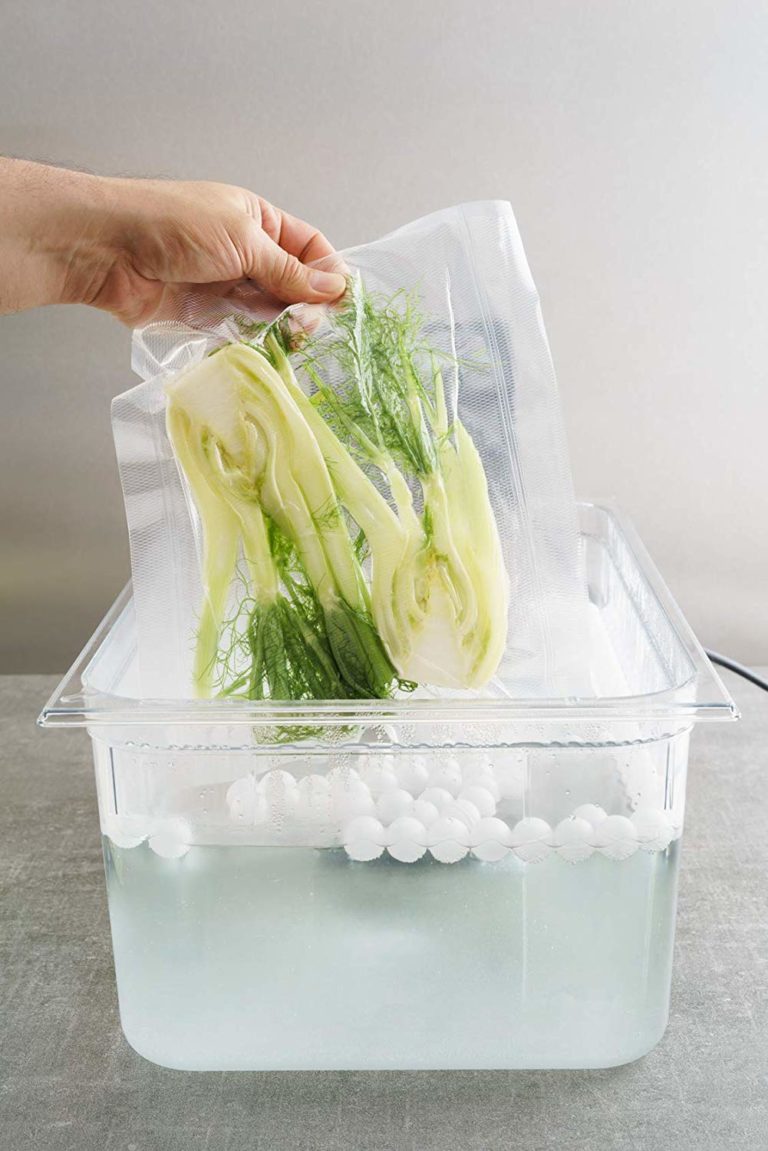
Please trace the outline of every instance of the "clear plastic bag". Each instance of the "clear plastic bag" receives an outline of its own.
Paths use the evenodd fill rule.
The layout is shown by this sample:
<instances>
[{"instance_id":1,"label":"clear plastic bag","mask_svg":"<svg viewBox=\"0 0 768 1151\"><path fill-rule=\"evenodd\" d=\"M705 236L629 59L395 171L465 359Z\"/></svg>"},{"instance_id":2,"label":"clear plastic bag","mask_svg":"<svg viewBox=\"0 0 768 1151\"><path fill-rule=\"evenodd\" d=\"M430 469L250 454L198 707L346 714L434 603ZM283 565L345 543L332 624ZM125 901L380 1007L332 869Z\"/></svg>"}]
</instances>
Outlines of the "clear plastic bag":
<instances>
[{"instance_id":1,"label":"clear plastic bag","mask_svg":"<svg viewBox=\"0 0 768 1151\"><path fill-rule=\"evenodd\" d=\"M419 312L427 318L429 343L448 366L445 385L449 418L458 412L482 459L509 580L508 642L495 677L476 695L528 697L556 694L573 685L583 641L586 595L579 557L576 510L555 376L536 292L510 205L504 202L478 202L441 211L413 223L384 238L333 256L372 293L418 299ZM200 524L193 499L176 462L166 428L167 384L175 375L202 361L213 348L242 336L244 321L274 318L256 296L245 306L203 295L188 302L183 316L135 332L132 367L146 381L114 399L112 418L130 538L142 694L150 699L191 695L193 653L203 597ZM291 310L299 326L314 326L300 308ZM424 688L444 695L453 688Z\"/></svg>"}]
</instances>

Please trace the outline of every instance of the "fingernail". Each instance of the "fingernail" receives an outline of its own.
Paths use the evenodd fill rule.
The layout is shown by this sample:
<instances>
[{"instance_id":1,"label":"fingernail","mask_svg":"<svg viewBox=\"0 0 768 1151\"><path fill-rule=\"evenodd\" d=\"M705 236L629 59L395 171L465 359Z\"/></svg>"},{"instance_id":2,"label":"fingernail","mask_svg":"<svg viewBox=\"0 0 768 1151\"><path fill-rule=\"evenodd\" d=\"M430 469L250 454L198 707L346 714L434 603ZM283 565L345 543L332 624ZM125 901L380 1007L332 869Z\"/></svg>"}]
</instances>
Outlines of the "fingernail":
<instances>
[{"instance_id":1,"label":"fingernail","mask_svg":"<svg viewBox=\"0 0 768 1151\"><path fill-rule=\"evenodd\" d=\"M326 296L333 297L341 295L347 286L343 276L336 274L315 269L310 271L309 276L309 284L312 289L318 293Z\"/></svg>"}]
</instances>

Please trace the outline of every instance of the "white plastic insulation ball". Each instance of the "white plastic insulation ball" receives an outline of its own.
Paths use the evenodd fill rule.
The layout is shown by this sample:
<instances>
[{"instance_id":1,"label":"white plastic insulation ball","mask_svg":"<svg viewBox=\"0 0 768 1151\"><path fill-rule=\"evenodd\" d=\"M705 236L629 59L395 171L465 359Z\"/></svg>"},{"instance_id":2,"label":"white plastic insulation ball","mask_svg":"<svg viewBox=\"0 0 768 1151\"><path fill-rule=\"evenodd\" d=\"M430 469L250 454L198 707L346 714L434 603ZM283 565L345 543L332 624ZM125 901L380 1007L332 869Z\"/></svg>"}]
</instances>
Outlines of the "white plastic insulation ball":
<instances>
[{"instance_id":1,"label":"white plastic insulation ball","mask_svg":"<svg viewBox=\"0 0 768 1151\"><path fill-rule=\"evenodd\" d=\"M470 763L463 767L462 773L463 787L480 787L490 792L496 802L501 797L502 791L497 774L492 767L487 764L474 764Z\"/></svg>"},{"instance_id":2,"label":"white plastic insulation ball","mask_svg":"<svg viewBox=\"0 0 768 1151\"><path fill-rule=\"evenodd\" d=\"M361 767L360 776L370 790L375 799L387 790L398 788L398 778L395 772L388 762L383 762L369 756L368 762Z\"/></svg>"},{"instance_id":3,"label":"white plastic insulation ball","mask_svg":"<svg viewBox=\"0 0 768 1151\"><path fill-rule=\"evenodd\" d=\"M333 809L336 819L342 821L349 820L357 816L374 814L376 807L374 800L369 790L362 780L357 779L351 781L348 787L337 789L332 795L332 801Z\"/></svg>"},{"instance_id":4,"label":"white plastic insulation ball","mask_svg":"<svg viewBox=\"0 0 768 1151\"><path fill-rule=\"evenodd\" d=\"M192 829L186 820L180 817L173 817L162 822L154 833L149 839L149 845L153 852L164 859L178 859L184 856L190 850L192 838Z\"/></svg>"},{"instance_id":5,"label":"white plastic insulation ball","mask_svg":"<svg viewBox=\"0 0 768 1151\"><path fill-rule=\"evenodd\" d=\"M574 863L582 861L590 857L595 850L592 841L594 837L594 829L591 823L587 820L577 816L570 816L559 822L554 831L553 841L557 854L566 861Z\"/></svg>"},{"instance_id":6,"label":"white plastic insulation ball","mask_svg":"<svg viewBox=\"0 0 768 1151\"><path fill-rule=\"evenodd\" d=\"M470 838L469 831L465 823L457 818L440 816L427 830L428 843L432 856L442 863L453 863L459 861L467 854Z\"/></svg>"},{"instance_id":7,"label":"white plastic insulation ball","mask_svg":"<svg viewBox=\"0 0 768 1151\"><path fill-rule=\"evenodd\" d=\"M420 755L409 755L403 757L394 768L399 787L409 792L414 796L419 795L428 784L429 772L425 757Z\"/></svg>"},{"instance_id":8,"label":"white plastic insulation ball","mask_svg":"<svg viewBox=\"0 0 768 1151\"><path fill-rule=\"evenodd\" d=\"M489 817L494 815L496 811L496 803L495 798L491 790L483 786L477 785L472 785L462 789L459 794L459 800L466 800L473 804L482 817Z\"/></svg>"},{"instance_id":9,"label":"white plastic insulation ball","mask_svg":"<svg viewBox=\"0 0 768 1151\"><path fill-rule=\"evenodd\" d=\"M299 794L296 780L291 774L283 770L279 769L271 771L264 775L258 785L258 793L263 796L269 807L270 814L283 816L292 814L298 806L299 800Z\"/></svg>"},{"instance_id":10,"label":"white plastic insulation ball","mask_svg":"<svg viewBox=\"0 0 768 1151\"><path fill-rule=\"evenodd\" d=\"M349 857L356 861L370 861L380 857L384 850L386 838L383 826L379 820L371 816L358 816L343 827L342 836L344 847Z\"/></svg>"},{"instance_id":11,"label":"white plastic insulation ball","mask_svg":"<svg viewBox=\"0 0 768 1151\"><path fill-rule=\"evenodd\" d=\"M457 796L462 786L462 774L459 765L451 759L445 759L434 764L430 770L428 780L429 788L440 788L449 791L452 796Z\"/></svg>"},{"instance_id":12,"label":"white plastic insulation ball","mask_svg":"<svg viewBox=\"0 0 768 1151\"><path fill-rule=\"evenodd\" d=\"M360 782L361 778L360 774L353 768L346 766L337 766L328 771L325 776L333 793L339 790L346 790L355 783Z\"/></svg>"},{"instance_id":13,"label":"white plastic insulation ball","mask_svg":"<svg viewBox=\"0 0 768 1151\"><path fill-rule=\"evenodd\" d=\"M436 787L429 787L424 790L419 798L424 801L432 804L440 811L449 803L453 802L453 797L451 793L444 788Z\"/></svg>"},{"instance_id":14,"label":"white plastic insulation ball","mask_svg":"<svg viewBox=\"0 0 768 1151\"><path fill-rule=\"evenodd\" d=\"M412 811L412 815L426 826L428 826L438 818L439 814L438 808L428 800L421 797L414 802Z\"/></svg>"},{"instance_id":15,"label":"white plastic insulation ball","mask_svg":"<svg viewBox=\"0 0 768 1151\"><path fill-rule=\"evenodd\" d=\"M669 845L675 833L668 813L663 809L646 808L639 809L633 813L631 819L636 831L642 849L648 851L664 851Z\"/></svg>"},{"instance_id":16,"label":"white plastic insulation ball","mask_svg":"<svg viewBox=\"0 0 768 1151\"><path fill-rule=\"evenodd\" d=\"M607 818L607 814L603 808L598 805L588 803L578 806L573 813L575 817L583 819L590 823L594 829L603 821Z\"/></svg>"},{"instance_id":17,"label":"white plastic insulation ball","mask_svg":"<svg viewBox=\"0 0 768 1151\"><path fill-rule=\"evenodd\" d=\"M423 856L426 850L427 836L426 827L418 820L409 816L403 816L394 820L385 833L387 841L387 850L391 856L401 862L409 863L414 862Z\"/></svg>"},{"instance_id":18,"label":"white plastic insulation ball","mask_svg":"<svg viewBox=\"0 0 768 1151\"><path fill-rule=\"evenodd\" d=\"M376 813L379 819L385 824L389 824L400 817L410 815L414 805L414 799L410 792L400 788L396 788L387 791L380 795L376 803Z\"/></svg>"},{"instance_id":19,"label":"white plastic insulation ball","mask_svg":"<svg viewBox=\"0 0 768 1151\"><path fill-rule=\"evenodd\" d=\"M127 850L132 849L140 845L146 838L146 834L132 834L122 826L122 820L118 817L112 817L108 818L105 822L103 828L104 833L116 847Z\"/></svg>"},{"instance_id":20,"label":"white plastic insulation ball","mask_svg":"<svg viewBox=\"0 0 768 1151\"><path fill-rule=\"evenodd\" d=\"M304 799L317 799L323 796L328 796L331 792L331 784L325 775L317 774L312 773L303 777L297 782L297 787L300 794Z\"/></svg>"},{"instance_id":21,"label":"white plastic insulation ball","mask_svg":"<svg viewBox=\"0 0 768 1151\"><path fill-rule=\"evenodd\" d=\"M509 852L512 840L510 829L504 821L495 817L484 817L472 828L471 835L472 852L475 857L486 862L497 862L506 856Z\"/></svg>"},{"instance_id":22,"label":"white plastic insulation ball","mask_svg":"<svg viewBox=\"0 0 768 1151\"><path fill-rule=\"evenodd\" d=\"M441 817L446 818L454 818L459 819L468 827L472 826L480 820L480 813L476 806L468 800L464 799L457 799L445 805L440 812Z\"/></svg>"},{"instance_id":23,"label":"white plastic insulation ball","mask_svg":"<svg viewBox=\"0 0 768 1151\"><path fill-rule=\"evenodd\" d=\"M518 822L512 830L512 846L516 856L524 862L529 863L541 862L551 851L552 830L547 822L537 817L526 817Z\"/></svg>"},{"instance_id":24,"label":"white plastic insulation ball","mask_svg":"<svg viewBox=\"0 0 768 1151\"><path fill-rule=\"evenodd\" d=\"M257 784L253 775L249 774L234 781L229 787L226 794L226 803L231 817L236 823L248 824L253 822L255 797L257 793Z\"/></svg>"},{"instance_id":25,"label":"white plastic insulation ball","mask_svg":"<svg viewBox=\"0 0 768 1151\"><path fill-rule=\"evenodd\" d=\"M610 815L595 828L594 843L604 856L617 861L627 859L637 851L639 845L635 826L629 818L619 815Z\"/></svg>"},{"instance_id":26,"label":"white plastic insulation ball","mask_svg":"<svg viewBox=\"0 0 768 1151\"><path fill-rule=\"evenodd\" d=\"M297 784L298 802L296 815L300 819L317 822L328 822L332 817L332 800L331 787L326 777L318 774L311 774L300 779Z\"/></svg>"}]
</instances>

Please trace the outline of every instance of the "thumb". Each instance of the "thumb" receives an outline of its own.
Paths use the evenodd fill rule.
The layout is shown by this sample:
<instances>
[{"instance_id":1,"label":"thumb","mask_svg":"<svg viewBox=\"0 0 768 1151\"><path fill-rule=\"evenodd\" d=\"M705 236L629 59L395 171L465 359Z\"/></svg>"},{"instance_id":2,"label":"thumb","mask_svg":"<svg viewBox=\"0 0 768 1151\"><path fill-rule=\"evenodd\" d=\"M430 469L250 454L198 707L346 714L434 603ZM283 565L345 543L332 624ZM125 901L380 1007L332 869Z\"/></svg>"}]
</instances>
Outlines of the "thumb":
<instances>
[{"instance_id":1,"label":"thumb","mask_svg":"<svg viewBox=\"0 0 768 1151\"><path fill-rule=\"evenodd\" d=\"M317 303L331 301L341 296L346 288L345 278L340 274L321 270L304 264L295 256L286 251L271 239L260 228L253 244L250 267L245 270L247 278L254 280L260 287L284 303Z\"/></svg>"}]
</instances>

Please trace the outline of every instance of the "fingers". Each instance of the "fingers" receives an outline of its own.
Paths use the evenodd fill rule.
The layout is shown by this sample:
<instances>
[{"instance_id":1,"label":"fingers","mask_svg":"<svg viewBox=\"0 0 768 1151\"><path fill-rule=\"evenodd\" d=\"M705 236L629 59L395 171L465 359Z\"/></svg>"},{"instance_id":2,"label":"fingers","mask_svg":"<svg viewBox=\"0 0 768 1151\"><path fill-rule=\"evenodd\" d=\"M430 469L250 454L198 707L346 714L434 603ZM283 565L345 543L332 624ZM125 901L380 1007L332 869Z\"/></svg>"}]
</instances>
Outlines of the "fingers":
<instances>
[{"instance_id":1,"label":"fingers","mask_svg":"<svg viewBox=\"0 0 768 1151\"><path fill-rule=\"evenodd\" d=\"M304 221L276 207L261 197L257 197L257 203L261 218L262 228L271 239L287 252L296 257L303 263L308 264L333 254L335 250L322 233Z\"/></svg>"},{"instance_id":2,"label":"fingers","mask_svg":"<svg viewBox=\"0 0 768 1151\"><path fill-rule=\"evenodd\" d=\"M244 270L247 277L254 280L266 291L284 303L312 303L329 302L341 296L346 289L346 280L338 273L309 267L302 260L299 254L284 247L273 238L262 224L262 228L255 225L251 240L248 265ZM303 235L307 237L299 252L312 252L312 244L323 247L322 255L326 255L334 251L322 236L300 221L296 221L307 233L299 231L288 225L286 234L293 249L301 244ZM277 235L283 236L282 229ZM312 258L320 258L313 254Z\"/></svg>"}]
</instances>

